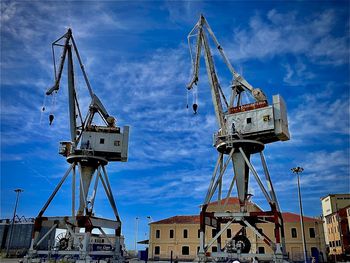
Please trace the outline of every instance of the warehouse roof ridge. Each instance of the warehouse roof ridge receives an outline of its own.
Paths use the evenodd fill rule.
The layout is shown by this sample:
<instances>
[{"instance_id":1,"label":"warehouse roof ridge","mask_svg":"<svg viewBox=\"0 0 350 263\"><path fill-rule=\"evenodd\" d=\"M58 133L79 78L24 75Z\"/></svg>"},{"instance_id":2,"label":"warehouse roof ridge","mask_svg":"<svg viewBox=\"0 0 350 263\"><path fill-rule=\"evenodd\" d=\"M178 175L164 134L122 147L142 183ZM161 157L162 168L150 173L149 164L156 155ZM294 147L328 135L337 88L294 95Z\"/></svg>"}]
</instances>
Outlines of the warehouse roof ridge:
<instances>
[{"instance_id":1,"label":"warehouse roof ridge","mask_svg":"<svg viewBox=\"0 0 350 263\"><path fill-rule=\"evenodd\" d=\"M178 216L174 216L157 221L150 223L153 224L199 224L199 215L176 215ZM300 215L298 214L293 213L289 212L283 212L282 215L284 222L292 223L295 222L300 222ZM311 222L316 221L323 222L320 219L306 216L303 216L304 222Z\"/></svg>"}]
</instances>

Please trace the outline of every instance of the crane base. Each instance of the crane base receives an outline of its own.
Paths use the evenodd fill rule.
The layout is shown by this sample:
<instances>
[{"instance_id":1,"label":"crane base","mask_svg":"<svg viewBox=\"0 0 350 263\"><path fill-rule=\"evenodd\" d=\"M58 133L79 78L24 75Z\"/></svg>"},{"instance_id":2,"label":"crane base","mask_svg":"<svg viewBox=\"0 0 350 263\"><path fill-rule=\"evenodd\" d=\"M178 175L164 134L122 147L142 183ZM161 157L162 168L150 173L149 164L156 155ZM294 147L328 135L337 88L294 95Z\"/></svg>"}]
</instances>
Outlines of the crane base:
<instances>
[{"instance_id":1,"label":"crane base","mask_svg":"<svg viewBox=\"0 0 350 263\"><path fill-rule=\"evenodd\" d=\"M53 259L55 260L62 259L74 262L96 262L99 260L105 260L111 262L124 262L121 239L120 230L121 225L120 221L113 220L91 216L61 216L57 217L37 217L35 221L32 245L24 262L41 262ZM107 236L103 229L113 229L115 234ZM61 234L55 237L55 233L57 229L62 230ZM93 234L92 229L98 229L101 234ZM82 234L81 230L85 231Z\"/></svg>"}]
</instances>

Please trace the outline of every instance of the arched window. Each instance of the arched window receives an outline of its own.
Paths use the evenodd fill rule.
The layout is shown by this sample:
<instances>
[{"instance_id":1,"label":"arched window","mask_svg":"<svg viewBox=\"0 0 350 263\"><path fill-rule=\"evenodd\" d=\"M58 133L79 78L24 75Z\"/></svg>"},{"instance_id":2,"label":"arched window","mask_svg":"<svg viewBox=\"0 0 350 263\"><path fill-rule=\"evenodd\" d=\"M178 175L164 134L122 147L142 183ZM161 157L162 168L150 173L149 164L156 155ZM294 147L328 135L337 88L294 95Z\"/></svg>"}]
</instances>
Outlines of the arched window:
<instances>
[{"instance_id":1,"label":"arched window","mask_svg":"<svg viewBox=\"0 0 350 263\"><path fill-rule=\"evenodd\" d=\"M183 231L183 236L184 238L188 238L188 231L189 230L185 229Z\"/></svg>"}]
</instances>

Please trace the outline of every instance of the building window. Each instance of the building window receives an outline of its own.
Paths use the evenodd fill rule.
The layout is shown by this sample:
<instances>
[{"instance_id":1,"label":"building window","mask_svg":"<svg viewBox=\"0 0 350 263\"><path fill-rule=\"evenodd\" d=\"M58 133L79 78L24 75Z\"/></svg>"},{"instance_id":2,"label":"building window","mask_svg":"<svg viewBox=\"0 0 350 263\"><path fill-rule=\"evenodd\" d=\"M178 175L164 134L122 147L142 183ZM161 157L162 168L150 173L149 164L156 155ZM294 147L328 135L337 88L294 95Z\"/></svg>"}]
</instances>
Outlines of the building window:
<instances>
[{"instance_id":1,"label":"building window","mask_svg":"<svg viewBox=\"0 0 350 263\"><path fill-rule=\"evenodd\" d=\"M186 238L188 238L188 230L186 229L184 229L183 233L183 237Z\"/></svg>"},{"instance_id":2,"label":"building window","mask_svg":"<svg viewBox=\"0 0 350 263\"><path fill-rule=\"evenodd\" d=\"M100 144L104 144L105 140L104 138L100 138Z\"/></svg>"},{"instance_id":3,"label":"building window","mask_svg":"<svg viewBox=\"0 0 350 263\"><path fill-rule=\"evenodd\" d=\"M156 230L156 238L160 238L160 230Z\"/></svg>"},{"instance_id":4,"label":"building window","mask_svg":"<svg viewBox=\"0 0 350 263\"><path fill-rule=\"evenodd\" d=\"M155 255L159 255L160 253L160 247L159 246L155 246L155 250L154 253Z\"/></svg>"},{"instance_id":5,"label":"building window","mask_svg":"<svg viewBox=\"0 0 350 263\"><path fill-rule=\"evenodd\" d=\"M297 229L295 228L291 228L291 232L292 238L297 238Z\"/></svg>"},{"instance_id":6,"label":"building window","mask_svg":"<svg viewBox=\"0 0 350 263\"><path fill-rule=\"evenodd\" d=\"M198 245L197 250L197 254L199 252L200 248Z\"/></svg>"},{"instance_id":7,"label":"building window","mask_svg":"<svg viewBox=\"0 0 350 263\"><path fill-rule=\"evenodd\" d=\"M200 228L198 231L198 238L200 238Z\"/></svg>"},{"instance_id":8,"label":"building window","mask_svg":"<svg viewBox=\"0 0 350 263\"><path fill-rule=\"evenodd\" d=\"M258 247L258 253L261 254L265 254L265 247Z\"/></svg>"},{"instance_id":9,"label":"building window","mask_svg":"<svg viewBox=\"0 0 350 263\"><path fill-rule=\"evenodd\" d=\"M169 234L170 236L170 238L174 238L174 231L175 230L171 229Z\"/></svg>"},{"instance_id":10,"label":"building window","mask_svg":"<svg viewBox=\"0 0 350 263\"><path fill-rule=\"evenodd\" d=\"M215 237L216 233L216 229L212 229L212 237Z\"/></svg>"},{"instance_id":11,"label":"building window","mask_svg":"<svg viewBox=\"0 0 350 263\"><path fill-rule=\"evenodd\" d=\"M182 255L189 255L189 247L187 246L183 246L182 249Z\"/></svg>"},{"instance_id":12,"label":"building window","mask_svg":"<svg viewBox=\"0 0 350 263\"><path fill-rule=\"evenodd\" d=\"M227 229L226 235L227 233L227 238L231 238L232 237L232 233L231 229Z\"/></svg>"},{"instance_id":13,"label":"building window","mask_svg":"<svg viewBox=\"0 0 350 263\"><path fill-rule=\"evenodd\" d=\"M315 238L315 229L313 228L309 228L309 232L310 238Z\"/></svg>"},{"instance_id":14,"label":"building window","mask_svg":"<svg viewBox=\"0 0 350 263\"><path fill-rule=\"evenodd\" d=\"M216 246L212 246L212 252L217 252L217 247Z\"/></svg>"}]
</instances>

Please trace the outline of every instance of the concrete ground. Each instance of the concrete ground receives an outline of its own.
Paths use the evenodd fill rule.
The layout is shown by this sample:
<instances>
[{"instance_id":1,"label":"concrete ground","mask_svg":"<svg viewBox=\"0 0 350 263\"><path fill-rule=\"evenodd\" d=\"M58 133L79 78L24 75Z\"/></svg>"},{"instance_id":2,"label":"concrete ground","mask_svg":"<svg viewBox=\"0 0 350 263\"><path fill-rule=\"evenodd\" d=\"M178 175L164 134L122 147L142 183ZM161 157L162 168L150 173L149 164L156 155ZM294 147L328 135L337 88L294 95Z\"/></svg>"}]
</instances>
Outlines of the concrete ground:
<instances>
[{"instance_id":1,"label":"concrete ground","mask_svg":"<svg viewBox=\"0 0 350 263\"><path fill-rule=\"evenodd\" d=\"M9 258L11 259L4 258L0 258L0 262L3 263L16 263L20 261L22 259L20 258ZM143 261L135 259L131 259L130 258L129 263L145 263L145 261ZM148 263L170 263L167 261L155 261L157 262L152 261L148 261ZM180 263L184 263L182 262L177 262ZM190 263L188 262L187 262L185 263Z\"/></svg>"}]
</instances>

